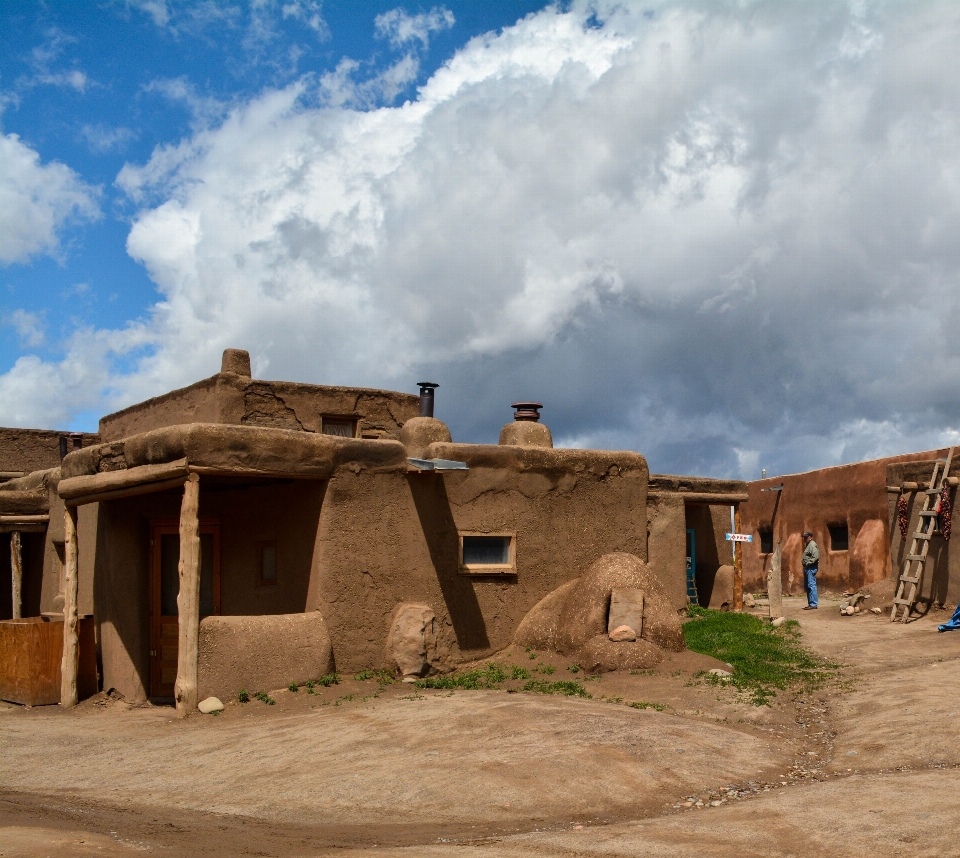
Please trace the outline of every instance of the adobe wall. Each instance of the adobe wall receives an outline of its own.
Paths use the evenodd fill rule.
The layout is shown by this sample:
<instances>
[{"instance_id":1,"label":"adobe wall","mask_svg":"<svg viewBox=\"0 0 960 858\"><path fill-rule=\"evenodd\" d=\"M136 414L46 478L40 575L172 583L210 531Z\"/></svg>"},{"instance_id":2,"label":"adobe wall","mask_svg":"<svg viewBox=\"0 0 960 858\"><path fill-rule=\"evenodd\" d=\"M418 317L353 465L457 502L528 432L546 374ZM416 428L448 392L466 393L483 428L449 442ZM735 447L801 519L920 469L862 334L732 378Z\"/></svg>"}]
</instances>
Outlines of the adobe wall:
<instances>
[{"instance_id":1,"label":"adobe wall","mask_svg":"<svg viewBox=\"0 0 960 858\"><path fill-rule=\"evenodd\" d=\"M330 481L321 517L315 578L307 606L322 612L330 632L337 669L347 672L382 665L389 624L398 603L426 603L437 616L439 647L450 668L461 660L481 658L509 645L520 620L542 597L580 574L605 552L625 551L646 559L646 498L648 471L644 458L634 453L562 450L506 446L433 443L427 456L466 462L470 470L402 474L341 471ZM516 534L516 575L469 576L459 574L459 535L461 531Z\"/></svg>"},{"instance_id":2,"label":"adobe wall","mask_svg":"<svg viewBox=\"0 0 960 858\"><path fill-rule=\"evenodd\" d=\"M395 437L404 422L419 413L419 396L399 392L257 380L233 373L221 373L184 388L144 401L100 419L100 435L104 442L110 442L158 428L193 423L240 425L319 432L323 416L357 417L361 438Z\"/></svg>"},{"instance_id":3,"label":"adobe wall","mask_svg":"<svg viewBox=\"0 0 960 858\"><path fill-rule=\"evenodd\" d=\"M928 558L918 592L917 610L924 614L933 604L953 608L960 602L960 548L955 547L960 531L960 512L956 511L957 489L951 490L952 513L951 540L945 541L938 528L929 543ZM924 504L924 490L929 484L935 461L930 460L890 464L886 471L886 481L889 486L900 486L905 482L919 483L920 491L906 493L909 516L906 539L902 538L898 521L897 506L900 495L894 492L888 494L889 555L891 560L891 575L895 586L902 569L905 555L910 551L913 536L922 526L919 513ZM955 461L949 476L960 476L960 461Z\"/></svg>"},{"instance_id":4,"label":"adobe wall","mask_svg":"<svg viewBox=\"0 0 960 858\"><path fill-rule=\"evenodd\" d=\"M71 433L50 430L7 428L0 428L0 473L15 473L28 474L32 472L58 467L60 463L60 437ZM92 433L82 433L83 447L100 443L99 435Z\"/></svg>"},{"instance_id":5,"label":"adobe wall","mask_svg":"<svg viewBox=\"0 0 960 858\"><path fill-rule=\"evenodd\" d=\"M666 589L672 604L679 609L688 603L686 583L686 510L684 500L679 494L667 492L649 492L647 505L648 549L648 564L661 573L660 578Z\"/></svg>"},{"instance_id":6,"label":"adobe wall","mask_svg":"<svg viewBox=\"0 0 960 858\"><path fill-rule=\"evenodd\" d=\"M221 531L221 615L274 615L305 611L324 484L317 480L240 481L233 479L200 477L200 520L219 520ZM100 503L98 556L96 574L96 615L100 631L105 688L115 688L131 700L145 700L149 683L150 660L149 543L151 522L178 524L182 492L178 489ZM277 584L258 587L261 540L277 541ZM79 542L83 551L83 533Z\"/></svg>"},{"instance_id":7,"label":"adobe wall","mask_svg":"<svg viewBox=\"0 0 960 858\"><path fill-rule=\"evenodd\" d=\"M803 549L801 534L809 529L820 549L821 557L817 579L820 589L835 592L850 590L885 579L890 573L890 536L887 491L887 465L899 461L916 461L942 454L928 452L881 459L749 482L749 501L741 506L742 531L753 534L754 542L745 544L743 559L744 591L766 591L766 575L773 555L761 553L760 532L762 528L772 528L774 547L779 539L782 546L782 584L784 593L803 594L803 572L800 560ZM849 547L846 551L832 551L828 526L847 523ZM761 490L783 485L781 492Z\"/></svg>"}]
</instances>

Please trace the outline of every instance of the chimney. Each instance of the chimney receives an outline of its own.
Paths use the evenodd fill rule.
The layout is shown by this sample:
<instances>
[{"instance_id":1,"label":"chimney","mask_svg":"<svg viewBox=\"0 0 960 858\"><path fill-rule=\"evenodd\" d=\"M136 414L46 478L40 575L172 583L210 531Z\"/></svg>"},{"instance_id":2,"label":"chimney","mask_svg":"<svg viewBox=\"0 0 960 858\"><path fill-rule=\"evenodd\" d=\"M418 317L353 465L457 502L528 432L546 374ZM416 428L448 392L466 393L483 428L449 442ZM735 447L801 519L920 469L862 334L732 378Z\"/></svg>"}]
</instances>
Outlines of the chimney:
<instances>
[{"instance_id":1,"label":"chimney","mask_svg":"<svg viewBox=\"0 0 960 858\"><path fill-rule=\"evenodd\" d=\"M222 356L221 373L233 373L245 377L250 378L252 374L250 356L248 351L239 349L225 349Z\"/></svg>"},{"instance_id":2,"label":"chimney","mask_svg":"<svg viewBox=\"0 0 960 858\"><path fill-rule=\"evenodd\" d=\"M420 389L419 416L424 417L434 417L434 409L435 397L434 390L440 386L438 384L429 382L419 382L418 386Z\"/></svg>"},{"instance_id":3,"label":"chimney","mask_svg":"<svg viewBox=\"0 0 960 858\"><path fill-rule=\"evenodd\" d=\"M64 459L68 452L68 440L66 435L61 434L59 437L59 450L61 462Z\"/></svg>"},{"instance_id":4,"label":"chimney","mask_svg":"<svg viewBox=\"0 0 960 858\"><path fill-rule=\"evenodd\" d=\"M515 402L510 406L515 409L514 418L515 421L529 421L536 422L540 420L540 415L539 410L543 407L542 403L536 402Z\"/></svg>"}]
</instances>

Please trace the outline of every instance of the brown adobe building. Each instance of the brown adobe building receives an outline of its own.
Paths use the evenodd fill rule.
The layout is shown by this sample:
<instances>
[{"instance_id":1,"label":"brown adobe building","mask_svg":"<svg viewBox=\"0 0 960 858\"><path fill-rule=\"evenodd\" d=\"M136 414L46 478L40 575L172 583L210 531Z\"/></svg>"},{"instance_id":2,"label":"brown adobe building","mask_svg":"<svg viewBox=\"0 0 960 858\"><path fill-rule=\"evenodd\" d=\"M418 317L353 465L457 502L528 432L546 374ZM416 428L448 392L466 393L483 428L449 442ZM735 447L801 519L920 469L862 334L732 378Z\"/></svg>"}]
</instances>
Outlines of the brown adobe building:
<instances>
[{"instance_id":1,"label":"brown adobe building","mask_svg":"<svg viewBox=\"0 0 960 858\"><path fill-rule=\"evenodd\" d=\"M423 619L424 671L445 671L508 647L527 613L606 554L625 553L649 562L675 610L687 605L687 557L691 547L704 586L730 551L721 534L731 505L747 498L744 482L650 476L644 456L634 452L556 449L535 407L505 426L498 444L459 444L432 414L432 388L421 397L401 393L253 380L246 351L227 350L218 375L102 418L99 435L66 455L60 465L0 485L0 508L6 529L31 527L46 547L24 551L23 590L40 587L40 599L23 600L21 611L65 619L65 665L72 659L73 616L91 616L100 688L115 689L130 700L182 698L186 710L208 694L232 696L241 688L275 688L338 670L347 672L390 665L390 642L401 613L415 608ZM91 664L80 640L80 665Z\"/></svg>"}]
</instances>

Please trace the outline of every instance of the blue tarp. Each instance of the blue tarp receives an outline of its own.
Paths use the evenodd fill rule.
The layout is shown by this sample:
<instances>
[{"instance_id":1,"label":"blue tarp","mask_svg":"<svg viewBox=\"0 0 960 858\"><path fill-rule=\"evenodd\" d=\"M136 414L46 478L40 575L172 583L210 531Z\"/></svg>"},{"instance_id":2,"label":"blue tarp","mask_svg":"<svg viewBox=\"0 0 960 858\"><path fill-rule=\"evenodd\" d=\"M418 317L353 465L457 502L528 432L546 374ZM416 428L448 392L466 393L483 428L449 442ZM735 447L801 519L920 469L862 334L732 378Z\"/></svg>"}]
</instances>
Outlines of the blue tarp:
<instances>
[{"instance_id":1,"label":"blue tarp","mask_svg":"<svg viewBox=\"0 0 960 858\"><path fill-rule=\"evenodd\" d=\"M938 626L938 631L942 632L950 630L960 630L960 605L958 605L957 609L950 620L946 623L942 624Z\"/></svg>"}]
</instances>

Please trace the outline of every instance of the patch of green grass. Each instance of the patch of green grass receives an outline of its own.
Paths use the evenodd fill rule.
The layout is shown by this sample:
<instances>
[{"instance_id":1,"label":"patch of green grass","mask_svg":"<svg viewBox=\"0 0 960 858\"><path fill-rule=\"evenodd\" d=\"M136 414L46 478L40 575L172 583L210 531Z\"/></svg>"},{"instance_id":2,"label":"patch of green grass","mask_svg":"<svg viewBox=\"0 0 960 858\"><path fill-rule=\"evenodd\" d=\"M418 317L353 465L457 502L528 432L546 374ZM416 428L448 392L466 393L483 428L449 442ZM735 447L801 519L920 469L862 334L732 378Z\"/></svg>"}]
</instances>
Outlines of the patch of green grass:
<instances>
[{"instance_id":1,"label":"patch of green grass","mask_svg":"<svg viewBox=\"0 0 960 858\"><path fill-rule=\"evenodd\" d=\"M667 707L664 704L641 701L634 701L627 704L629 707L642 710L647 709L652 709L659 712L665 711Z\"/></svg>"},{"instance_id":2,"label":"patch of green grass","mask_svg":"<svg viewBox=\"0 0 960 858\"><path fill-rule=\"evenodd\" d=\"M484 668L417 680L415 684L417 688L478 690L496 688L508 678L503 665L491 663Z\"/></svg>"},{"instance_id":3,"label":"patch of green grass","mask_svg":"<svg viewBox=\"0 0 960 858\"><path fill-rule=\"evenodd\" d=\"M577 674L580 670L579 665L574 664L567 667L567 670L573 674Z\"/></svg>"},{"instance_id":4,"label":"patch of green grass","mask_svg":"<svg viewBox=\"0 0 960 858\"><path fill-rule=\"evenodd\" d=\"M575 681L561 681L549 682L545 680L530 680L519 690L526 692L549 694L557 694L587 698L592 697L580 683Z\"/></svg>"},{"instance_id":5,"label":"patch of green grass","mask_svg":"<svg viewBox=\"0 0 960 858\"><path fill-rule=\"evenodd\" d=\"M339 684L340 678L336 672L332 674L325 675L316 680L316 684L326 687L330 687L332 685Z\"/></svg>"},{"instance_id":6,"label":"patch of green grass","mask_svg":"<svg viewBox=\"0 0 960 858\"><path fill-rule=\"evenodd\" d=\"M703 606L690 604L687 609L687 616L690 618L698 618L707 616L712 612Z\"/></svg>"},{"instance_id":7,"label":"patch of green grass","mask_svg":"<svg viewBox=\"0 0 960 858\"><path fill-rule=\"evenodd\" d=\"M385 669L366 669L354 675L354 679L358 681L377 680L380 685L388 685L393 684L396 680L395 676L389 671Z\"/></svg>"},{"instance_id":8,"label":"patch of green grass","mask_svg":"<svg viewBox=\"0 0 960 858\"><path fill-rule=\"evenodd\" d=\"M551 665L543 665L538 668L538 672L543 675L552 675L555 671L555 667Z\"/></svg>"},{"instance_id":9,"label":"patch of green grass","mask_svg":"<svg viewBox=\"0 0 960 858\"><path fill-rule=\"evenodd\" d=\"M247 690L241 689L237 695L238 702L242 703L246 703L250 701L250 696Z\"/></svg>"},{"instance_id":10,"label":"patch of green grass","mask_svg":"<svg viewBox=\"0 0 960 858\"><path fill-rule=\"evenodd\" d=\"M510 678L513 680L520 680L529 679L530 675L528 670L522 667L514 665L511 669L511 673Z\"/></svg>"},{"instance_id":11,"label":"patch of green grass","mask_svg":"<svg viewBox=\"0 0 960 858\"><path fill-rule=\"evenodd\" d=\"M807 692L821 688L834 677L839 665L817 656L802 645L799 624L794 620L775 628L748 614L708 610L692 605L687 612L696 611L696 620L682 625L687 648L731 664L735 669L732 677L719 677L704 672L697 678L715 685L731 685L747 696L754 705L768 705L778 691Z\"/></svg>"},{"instance_id":12,"label":"patch of green grass","mask_svg":"<svg viewBox=\"0 0 960 858\"><path fill-rule=\"evenodd\" d=\"M268 705L275 705L276 701L265 692L256 692L253 696L257 699Z\"/></svg>"},{"instance_id":13,"label":"patch of green grass","mask_svg":"<svg viewBox=\"0 0 960 858\"><path fill-rule=\"evenodd\" d=\"M288 690L292 692L299 692L299 687L298 683L291 681L288 686Z\"/></svg>"}]
</instances>

